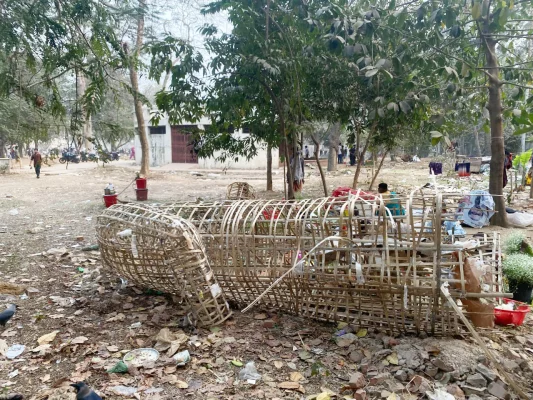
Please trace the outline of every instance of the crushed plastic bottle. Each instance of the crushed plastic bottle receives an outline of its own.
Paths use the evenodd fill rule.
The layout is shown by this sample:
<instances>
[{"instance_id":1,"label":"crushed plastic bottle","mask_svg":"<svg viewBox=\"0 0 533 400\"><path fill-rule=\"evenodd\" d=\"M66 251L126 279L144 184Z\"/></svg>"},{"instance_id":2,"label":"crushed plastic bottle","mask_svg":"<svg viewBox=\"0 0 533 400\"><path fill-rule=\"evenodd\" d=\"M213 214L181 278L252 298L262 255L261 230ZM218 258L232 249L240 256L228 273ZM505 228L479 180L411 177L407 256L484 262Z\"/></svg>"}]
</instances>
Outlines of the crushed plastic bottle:
<instances>
[{"instance_id":1,"label":"crushed plastic bottle","mask_svg":"<svg viewBox=\"0 0 533 400\"><path fill-rule=\"evenodd\" d=\"M244 380L251 384L254 384L261 379L262 376L258 372L253 361L249 361L241 371L239 371L239 379L244 381Z\"/></svg>"}]
</instances>

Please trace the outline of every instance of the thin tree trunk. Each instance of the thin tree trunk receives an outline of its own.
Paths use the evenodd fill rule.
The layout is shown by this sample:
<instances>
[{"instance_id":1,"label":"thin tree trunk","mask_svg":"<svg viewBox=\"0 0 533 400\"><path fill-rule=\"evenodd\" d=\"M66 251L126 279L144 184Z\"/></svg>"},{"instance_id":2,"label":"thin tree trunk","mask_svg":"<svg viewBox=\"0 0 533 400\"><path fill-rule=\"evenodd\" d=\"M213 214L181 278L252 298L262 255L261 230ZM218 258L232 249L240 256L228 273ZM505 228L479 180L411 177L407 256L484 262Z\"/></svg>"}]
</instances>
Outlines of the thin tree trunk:
<instances>
[{"instance_id":1,"label":"thin tree trunk","mask_svg":"<svg viewBox=\"0 0 533 400\"><path fill-rule=\"evenodd\" d=\"M388 149L383 155L381 159L380 163L375 173L369 186L369 190L372 190L375 182L383 165L383 164L388 152Z\"/></svg>"},{"instance_id":2,"label":"thin tree trunk","mask_svg":"<svg viewBox=\"0 0 533 400\"><path fill-rule=\"evenodd\" d=\"M505 158L502 116L502 110L501 91L499 78L499 69L496 57L496 41L489 37L484 37L486 60L486 66L491 75L489 79L489 96L488 105L491 133L491 156L490 167L489 190L494 199L496 213L491 219L491 224L503 227L508 227L508 223L505 208L505 199L503 195L503 184L504 162Z\"/></svg>"},{"instance_id":3,"label":"thin tree trunk","mask_svg":"<svg viewBox=\"0 0 533 400\"><path fill-rule=\"evenodd\" d=\"M139 11L137 27L137 34L135 48L130 60L129 70L130 74L130 79L133 91L133 95L136 118L137 119L138 131L142 151L140 175L145 177L149 172L149 163L150 157L148 140L143 112L142 103L140 99L139 92L138 71L137 70L140 51L143 43L144 25L144 14L146 6L146 0L139 0Z\"/></svg>"},{"instance_id":4,"label":"thin tree trunk","mask_svg":"<svg viewBox=\"0 0 533 400\"><path fill-rule=\"evenodd\" d=\"M477 157L481 157L482 154L481 149L479 138L479 133L477 127L476 128L475 126L473 136L474 134L474 142L475 146L474 147L476 154Z\"/></svg>"},{"instance_id":5,"label":"thin tree trunk","mask_svg":"<svg viewBox=\"0 0 533 400\"><path fill-rule=\"evenodd\" d=\"M268 191L272 191L273 189L272 174L272 146L269 144L267 144L267 185L266 190Z\"/></svg>"},{"instance_id":6,"label":"thin tree trunk","mask_svg":"<svg viewBox=\"0 0 533 400\"><path fill-rule=\"evenodd\" d=\"M355 172L352 186L354 189L357 188L357 185L362 166L364 162L364 156L370 143L372 135L373 135L376 125L375 123L365 142L365 143L364 147L359 156L359 158L357 162L357 167Z\"/></svg>"},{"instance_id":7,"label":"thin tree trunk","mask_svg":"<svg viewBox=\"0 0 533 400\"><path fill-rule=\"evenodd\" d=\"M319 142L315 136L314 134L310 134L311 138L315 146L314 156L320 173L322 183L325 197L328 197L328 193L326 181L323 169L320 162L319 155L319 146L320 146Z\"/></svg>"},{"instance_id":8,"label":"thin tree trunk","mask_svg":"<svg viewBox=\"0 0 533 400\"><path fill-rule=\"evenodd\" d=\"M328 137L329 145L328 162L327 171L335 171L337 168L337 163L338 151L340 144L340 123L337 122L331 125L330 124Z\"/></svg>"},{"instance_id":9,"label":"thin tree trunk","mask_svg":"<svg viewBox=\"0 0 533 400\"><path fill-rule=\"evenodd\" d=\"M82 128L83 141L83 145L86 151L92 151L92 143L88 139L92 137L92 120L91 116L88 116L85 107L82 106L83 127ZM86 91L86 79L84 75L78 70L76 71L77 77L76 82L78 86L77 90L78 100L82 98Z\"/></svg>"},{"instance_id":10,"label":"thin tree trunk","mask_svg":"<svg viewBox=\"0 0 533 400\"><path fill-rule=\"evenodd\" d=\"M284 143L285 163L287 171L287 199L294 199L295 197L293 183L293 174L292 169L290 166L290 156L289 152L287 134L285 128L285 123L283 115L279 115L280 121L281 132L283 136Z\"/></svg>"}]
</instances>

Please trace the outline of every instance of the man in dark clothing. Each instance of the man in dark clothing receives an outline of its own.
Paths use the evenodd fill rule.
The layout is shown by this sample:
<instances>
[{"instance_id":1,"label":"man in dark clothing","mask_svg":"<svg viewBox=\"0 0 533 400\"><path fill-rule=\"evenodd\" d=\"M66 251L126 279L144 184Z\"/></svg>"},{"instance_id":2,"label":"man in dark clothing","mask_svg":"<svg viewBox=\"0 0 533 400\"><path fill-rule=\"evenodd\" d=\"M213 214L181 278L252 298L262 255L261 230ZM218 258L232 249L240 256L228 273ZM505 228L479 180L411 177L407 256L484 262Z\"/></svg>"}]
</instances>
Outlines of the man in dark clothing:
<instances>
[{"instance_id":1,"label":"man in dark clothing","mask_svg":"<svg viewBox=\"0 0 533 400\"><path fill-rule=\"evenodd\" d=\"M356 151L355 146L352 146L350 149L349 155L350 159L350 166L354 166L356 162Z\"/></svg>"},{"instance_id":2,"label":"man in dark clothing","mask_svg":"<svg viewBox=\"0 0 533 400\"><path fill-rule=\"evenodd\" d=\"M42 157L37 148L35 148L34 151L33 155L31 156L30 163L30 167L31 169L31 164L33 160L33 162L37 178L40 178L40 172L42 161Z\"/></svg>"}]
</instances>

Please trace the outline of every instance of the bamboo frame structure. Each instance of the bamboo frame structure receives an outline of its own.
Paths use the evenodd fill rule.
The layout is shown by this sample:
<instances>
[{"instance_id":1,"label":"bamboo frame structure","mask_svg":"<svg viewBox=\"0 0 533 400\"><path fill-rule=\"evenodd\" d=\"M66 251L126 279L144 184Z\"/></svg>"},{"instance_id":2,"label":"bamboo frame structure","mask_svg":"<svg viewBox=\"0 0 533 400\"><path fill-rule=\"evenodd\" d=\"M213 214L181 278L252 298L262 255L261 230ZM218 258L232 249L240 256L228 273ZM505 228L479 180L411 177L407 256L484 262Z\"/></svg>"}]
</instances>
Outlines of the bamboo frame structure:
<instances>
[{"instance_id":1,"label":"bamboo frame structure","mask_svg":"<svg viewBox=\"0 0 533 400\"><path fill-rule=\"evenodd\" d=\"M195 226L203 240L213 273L229 301L240 308L255 304L325 321L344 321L358 327L374 326L389 332L426 332L438 335L451 335L463 330L454 311L445 305L440 294L441 283L448 282L453 289L451 295L456 298L483 298L484 302L502 296L500 244L498 234L480 236L467 247L453 243L454 239L442 231L443 220L456 218L457 204L463 195L426 193L418 189L400 200L404 211L403 215L391 215L382 199L368 201L355 194L342 198L325 198L294 201L270 200L246 200L209 203L180 203L152 206L153 211L165 216L187 220ZM466 291L464 268L466 257L477 257L484 270L483 287L473 292ZM113 206L104 215L113 212Z\"/></svg>"},{"instance_id":2,"label":"bamboo frame structure","mask_svg":"<svg viewBox=\"0 0 533 400\"><path fill-rule=\"evenodd\" d=\"M119 275L141 286L178 295L190 306L195 317L202 326L218 325L231 315L231 311L223 293L209 265L201 238L196 229L190 222L176 217L171 218L156 211L129 204L127 205L117 205L97 218L97 239L101 250L103 265Z\"/></svg>"},{"instance_id":3,"label":"bamboo frame structure","mask_svg":"<svg viewBox=\"0 0 533 400\"><path fill-rule=\"evenodd\" d=\"M234 182L227 187L226 200L252 200L256 198L255 188L246 182Z\"/></svg>"}]
</instances>

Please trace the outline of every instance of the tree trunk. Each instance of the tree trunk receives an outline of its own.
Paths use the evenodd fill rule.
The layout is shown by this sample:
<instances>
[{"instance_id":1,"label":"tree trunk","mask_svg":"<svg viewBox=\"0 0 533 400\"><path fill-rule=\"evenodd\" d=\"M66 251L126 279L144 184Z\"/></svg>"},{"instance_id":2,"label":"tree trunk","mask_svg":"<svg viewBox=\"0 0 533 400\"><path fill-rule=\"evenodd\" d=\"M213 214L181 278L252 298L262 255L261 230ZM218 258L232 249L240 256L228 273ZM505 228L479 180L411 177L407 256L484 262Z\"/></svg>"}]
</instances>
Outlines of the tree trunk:
<instances>
[{"instance_id":1,"label":"tree trunk","mask_svg":"<svg viewBox=\"0 0 533 400\"><path fill-rule=\"evenodd\" d=\"M473 136L474 134L474 141L475 147L474 145L475 154L477 157L481 157L482 154L481 149L479 138L479 133L477 127L476 128L475 126Z\"/></svg>"},{"instance_id":2,"label":"tree trunk","mask_svg":"<svg viewBox=\"0 0 533 400\"><path fill-rule=\"evenodd\" d=\"M505 158L502 116L502 112L501 91L499 78L499 69L496 54L496 41L489 37L484 38L487 71L492 75L489 79L489 96L488 105L491 133L491 156L490 167L489 190L494 199L496 213L491 219L491 224L503 227L508 227L507 217L505 209L505 199L503 195L503 184L504 162Z\"/></svg>"},{"instance_id":3,"label":"tree trunk","mask_svg":"<svg viewBox=\"0 0 533 400\"><path fill-rule=\"evenodd\" d=\"M312 135L311 133L311 138L315 146L314 156L320 173L322 183L325 197L328 197L328 191L325 177L323 169L320 162L319 155L319 146L320 146L319 142L313 133Z\"/></svg>"},{"instance_id":4,"label":"tree trunk","mask_svg":"<svg viewBox=\"0 0 533 400\"><path fill-rule=\"evenodd\" d=\"M138 128L138 133L142 150L140 176L146 176L149 172L149 163L150 157L148 139L146 132L142 103L139 96L139 90L138 73L137 69L140 51L143 43L144 25L144 14L146 6L146 0L139 0L139 12L137 24L137 32L135 48L130 60L129 70L130 74L130 79L133 91L133 95L134 105Z\"/></svg>"},{"instance_id":5,"label":"tree trunk","mask_svg":"<svg viewBox=\"0 0 533 400\"><path fill-rule=\"evenodd\" d=\"M376 126L375 122L365 142L364 147L359 155L359 157L357 161L357 165L353 181L352 186L355 190L357 187L357 185L362 166L364 162L364 156L370 143L373 134Z\"/></svg>"},{"instance_id":6,"label":"tree trunk","mask_svg":"<svg viewBox=\"0 0 533 400\"><path fill-rule=\"evenodd\" d=\"M287 167L287 186L286 184L287 190L287 199L294 199L295 197L293 183L293 173L290 164L290 156L288 143L287 134L285 128L285 123L283 115L279 115L280 121L281 132L283 136L284 144L285 164Z\"/></svg>"},{"instance_id":7,"label":"tree trunk","mask_svg":"<svg viewBox=\"0 0 533 400\"><path fill-rule=\"evenodd\" d=\"M267 146L267 185L266 190L268 191L272 191L273 189L272 174L272 147L269 143Z\"/></svg>"},{"instance_id":8,"label":"tree trunk","mask_svg":"<svg viewBox=\"0 0 533 400\"><path fill-rule=\"evenodd\" d=\"M383 155L381 159L380 163L375 173L369 186L369 190L371 191L376 180L383 165L383 164L388 152L388 149Z\"/></svg>"},{"instance_id":9,"label":"tree trunk","mask_svg":"<svg viewBox=\"0 0 533 400\"><path fill-rule=\"evenodd\" d=\"M88 139L92 137L92 120L91 116L87 116L86 108L82 106L82 115L84 123L83 122L82 133L83 145L86 151L92 151L92 143ZM77 70L76 72L77 76L76 82L78 87L77 86L77 91L78 101L83 97L86 91L86 81L85 76L81 72Z\"/></svg>"},{"instance_id":10,"label":"tree trunk","mask_svg":"<svg viewBox=\"0 0 533 400\"><path fill-rule=\"evenodd\" d=\"M329 145L328 162L327 171L335 171L337 168L337 160L338 150L340 143L340 123L337 122L331 125L330 124L328 137Z\"/></svg>"}]
</instances>

